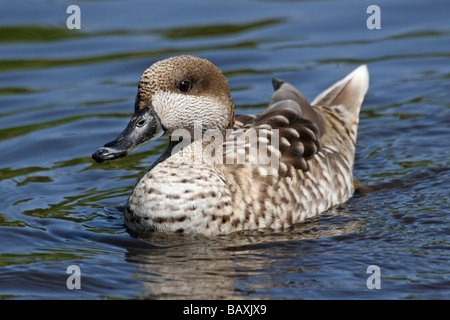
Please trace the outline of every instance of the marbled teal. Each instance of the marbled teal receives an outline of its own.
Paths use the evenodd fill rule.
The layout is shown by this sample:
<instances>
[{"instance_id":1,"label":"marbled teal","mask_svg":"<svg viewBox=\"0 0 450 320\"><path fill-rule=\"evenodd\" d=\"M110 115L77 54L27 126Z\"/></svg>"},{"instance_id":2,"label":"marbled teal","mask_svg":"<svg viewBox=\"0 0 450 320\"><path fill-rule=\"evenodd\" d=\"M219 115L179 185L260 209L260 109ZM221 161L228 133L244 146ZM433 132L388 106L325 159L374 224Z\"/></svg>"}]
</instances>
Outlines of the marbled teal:
<instances>
[{"instance_id":1,"label":"marbled teal","mask_svg":"<svg viewBox=\"0 0 450 320\"><path fill-rule=\"evenodd\" d=\"M259 114L235 116L233 102L227 80L220 70L210 61L192 56L178 56L157 62L144 72L139 83L134 115L126 128L117 138L95 152L92 157L98 162L123 157L136 148L163 135L171 137L167 149L137 183L127 203L125 213L125 226L134 231L155 230L169 232L199 233L208 235L227 234L235 231L266 228L284 229L348 200L354 192L353 167L360 108L368 88L369 76L366 65L361 66L320 94L311 103L291 85L279 80L273 80L274 92L267 109Z\"/></svg>"}]
</instances>

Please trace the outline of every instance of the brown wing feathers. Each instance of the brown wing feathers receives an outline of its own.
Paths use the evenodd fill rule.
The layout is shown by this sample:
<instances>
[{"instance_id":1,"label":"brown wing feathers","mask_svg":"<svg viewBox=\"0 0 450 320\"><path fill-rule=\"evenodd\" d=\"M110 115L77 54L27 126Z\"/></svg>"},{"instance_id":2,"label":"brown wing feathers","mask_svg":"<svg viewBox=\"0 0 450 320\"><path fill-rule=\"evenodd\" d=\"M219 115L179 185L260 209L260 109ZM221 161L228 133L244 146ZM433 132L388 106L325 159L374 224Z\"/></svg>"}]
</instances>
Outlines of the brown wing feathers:
<instances>
[{"instance_id":1,"label":"brown wing feathers","mask_svg":"<svg viewBox=\"0 0 450 320\"><path fill-rule=\"evenodd\" d=\"M280 161L287 165L291 165L296 169L300 169L307 172L309 169L307 160L311 159L320 149L320 139L321 133L318 125L314 123L314 119L305 119L304 114L313 115L313 118L318 118L320 123L321 119L315 115L316 111L311 107L305 97L290 85L278 80L274 79L273 84L276 91L272 97L268 108L262 113L258 115L244 115L236 116L235 129L244 128L252 128L256 130L269 128L279 130L279 148L281 155ZM279 170L282 175L288 174L289 170ZM269 144L272 136L269 136Z\"/></svg>"}]
</instances>

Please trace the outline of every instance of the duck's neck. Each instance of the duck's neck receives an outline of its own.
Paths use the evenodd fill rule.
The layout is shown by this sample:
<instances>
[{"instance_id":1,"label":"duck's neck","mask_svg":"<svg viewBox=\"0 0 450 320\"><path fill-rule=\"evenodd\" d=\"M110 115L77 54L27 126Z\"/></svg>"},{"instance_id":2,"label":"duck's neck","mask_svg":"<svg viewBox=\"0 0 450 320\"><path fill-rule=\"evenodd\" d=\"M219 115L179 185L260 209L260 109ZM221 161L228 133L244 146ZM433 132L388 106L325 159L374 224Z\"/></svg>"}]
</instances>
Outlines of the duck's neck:
<instances>
[{"instance_id":1,"label":"duck's neck","mask_svg":"<svg viewBox=\"0 0 450 320\"><path fill-rule=\"evenodd\" d=\"M180 141L174 141L170 140L167 148L163 154L152 164L150 168L147 169L147 172L148 171L152 170L155 166L164 161L172 155L173 151L173 150L176 146L176 145L180 143Z\"/></svg>"},{"instance_id":2,"label":"duck's neck","mask_svg":"<svg viewBox=\"0 0 450 320\"><path fill-rule=\"evenodd\" d=\"M194 166L205 166L209 167L214 166L221 165L223 161L223 144L225 137L225 133L218 130L204 130L203 132L183 135L182 137L178 136L171 136L169 144L165 151L149 169L150 170L160 163L170 158L174 161L185 164L191 164Z\"/></svg>"},{"instance_id":3,"label":"duck's neck","mask_svg":"<svg viewBox=\"0 0 450 320\"><path fill-rule=\"evenodd\" d=\"M204 141L206 140L196 140L183 148L180 143L173 147L171 152L173 160L179 161L184 164L189 164L196 167L214 167L222 164L223 160L223 140L221 139L216 141L212 140Z\"/></svg>"}]
</instances>

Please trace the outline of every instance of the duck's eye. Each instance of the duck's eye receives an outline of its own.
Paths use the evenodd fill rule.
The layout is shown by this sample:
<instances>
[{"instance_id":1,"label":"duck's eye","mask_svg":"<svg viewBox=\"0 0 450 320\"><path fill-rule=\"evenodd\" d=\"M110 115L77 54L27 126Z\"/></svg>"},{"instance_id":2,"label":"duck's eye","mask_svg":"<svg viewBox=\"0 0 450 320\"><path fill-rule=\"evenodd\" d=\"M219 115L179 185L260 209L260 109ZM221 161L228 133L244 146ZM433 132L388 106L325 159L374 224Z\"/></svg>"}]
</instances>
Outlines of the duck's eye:
<instances>
[{"instance_id":1,"label":"duck's eye","mask_svg":"<svg viewBox=\"0 0 450 320\"><path fill-rule=\"evenodd\" d=\"M139 127L141 127L145 125L146 121L143 119L141 120L140 120L135 124Z\"/></svg>"},{"instance_id":2,"label":"duck's eye","mask_svg":"<svg viewBox=\"0 0 450 320\"><path fill-rule=\"evenodd\" d=\"M187 92L191 89L191 85L190 81L186 80L182 80L184 81L180 81L178 85L178 89L182 92Z\"/></svg>"}]
</instances>

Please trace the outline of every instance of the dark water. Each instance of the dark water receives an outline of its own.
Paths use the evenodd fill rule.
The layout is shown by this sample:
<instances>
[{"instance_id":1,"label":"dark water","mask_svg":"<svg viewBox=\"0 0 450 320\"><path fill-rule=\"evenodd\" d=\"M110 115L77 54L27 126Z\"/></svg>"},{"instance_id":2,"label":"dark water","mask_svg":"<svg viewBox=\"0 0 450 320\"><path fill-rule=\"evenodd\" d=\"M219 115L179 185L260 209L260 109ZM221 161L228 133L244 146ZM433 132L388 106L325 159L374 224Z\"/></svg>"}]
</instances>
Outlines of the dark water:
<instances>
[{"instance_id":1,"label":"dark water","mask_svg":"<svg viewBox=\"0 0 450 320\"><path fill-rule=\"evenodd\" d=\"M242 298L299 299L450 299L449 233L450 37L449 1L375 1L381 10L381 30L371 30L366 27L368 1L172 1L5 1L0 2L0 227L0 297L4 299L104 299L139 298L172 299L238 299ZM166 141L160 140L120 160L99 165L90 158L91 153L118 134L125 126L132 112L139 76L154 61L179 54L194 54L211 60L222 69L229 80L238 113L258 111L264 108L272 93L271 78L276 77L291 82L310 99L361 64L368 64L371 76L370 88L362 109L354 174L367 187L345 204L284 232L265 231L242 233L214 238L195 236L154 234L145 236L129 235L122 224L123 206L137 179L165 148ZM66 29L67 6L77 3L81 9L81 30ZM81 289L68 290L66 269L72 265L80 266ZM366 282L371 273L366 272L370 264L380 267L380 289L368 289Z\"/></svg>"}]
</instances>

